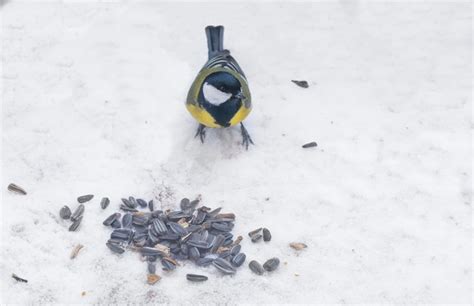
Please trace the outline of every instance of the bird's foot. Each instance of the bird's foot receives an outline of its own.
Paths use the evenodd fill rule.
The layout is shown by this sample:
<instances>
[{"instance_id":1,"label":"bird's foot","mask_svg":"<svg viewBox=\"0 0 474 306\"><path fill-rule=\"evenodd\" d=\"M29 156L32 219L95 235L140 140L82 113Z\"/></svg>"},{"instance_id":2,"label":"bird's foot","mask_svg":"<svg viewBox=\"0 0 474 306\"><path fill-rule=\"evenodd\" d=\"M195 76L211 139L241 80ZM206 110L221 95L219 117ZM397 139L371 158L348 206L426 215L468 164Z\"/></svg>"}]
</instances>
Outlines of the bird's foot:
<instances>
[{"instance_id":1,"label":"bird's foot","mask_svg":"<svg viewBox=\"0 0 474 306\"><path fill-rule=\"evenodd\" d=\"M206 127L202 124L201 123L198 127L197 131L195 135L195 139L198 135L199 136L202 143L204 143L204 141L206 133L205 129Z\"/></svg>"},{"instance_id":2,"label":"bird's foot","mask_svg":"<svg viewBox=\"0 0 474 306\"><path fill-rule=\"evenodd\" d=\"M242 145L245 146L246 150L248 150L249 144L255 145L254 144L254 143L245 127L244 126L242 122L241 124L241 129L242 141Z\"/></svg>"}]
</instances>

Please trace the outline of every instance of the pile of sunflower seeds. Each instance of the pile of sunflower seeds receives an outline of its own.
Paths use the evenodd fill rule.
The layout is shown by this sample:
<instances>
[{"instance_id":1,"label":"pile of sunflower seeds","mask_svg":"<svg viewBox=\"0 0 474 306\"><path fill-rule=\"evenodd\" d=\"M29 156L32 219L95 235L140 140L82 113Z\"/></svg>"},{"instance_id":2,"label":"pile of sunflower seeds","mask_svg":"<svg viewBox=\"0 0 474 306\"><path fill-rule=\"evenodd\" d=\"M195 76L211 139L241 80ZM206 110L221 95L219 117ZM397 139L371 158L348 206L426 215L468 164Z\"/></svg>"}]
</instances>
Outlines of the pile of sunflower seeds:
<instances>
[{"instance_id":1,"label":"pile of sunflower seeds","mask_svg":"<svg viewBox=\"0 0 474 306\"><path fill-rule=\"evenodd\" d=\"M94 196L94 195L89 194L87 195L79 196L77 199L78 203L80 203L74 211L75 212L71 212L71 209L66 205L61 208L59 213L61 218L66 220L71 219L72 223L69 228L69 231L76 231L79 227L82 221L85 209L85 207L83 203L90 201Z\"/></svg>"},{"instance_id":2,"label":"pile of sunflower seeds","mask_svg":"<svg viewBox=\"0 0 474 306\"><path fill-rule=\"evenodd\" d=\"M234 213L221 213L221 208L212 209L205 206L198 207L200 200L198 199L191 201L187 198L181 199L180 210L155 210L153 201L146 202L144 199L123 198L120 208L123 212L117 212L109 216L102 224L113 228L110 238L105 245L114 253L122 254L128 249L138 251L147 262L148 270L148 282L152 284L157 282L160 278L156 273L156 262L160 263L163 271L172 271L179 265L177 260L190 260L199 266L206 266L213 265L216 269L224 274L235 274L237 269L246 261L246 255L241 250L240 242L242 239L241 235L235 239L231 232L234 226L235 217ZM208 280L205 275L187 274L187 280L196 282Z\"/></svg>"}]
</instances>

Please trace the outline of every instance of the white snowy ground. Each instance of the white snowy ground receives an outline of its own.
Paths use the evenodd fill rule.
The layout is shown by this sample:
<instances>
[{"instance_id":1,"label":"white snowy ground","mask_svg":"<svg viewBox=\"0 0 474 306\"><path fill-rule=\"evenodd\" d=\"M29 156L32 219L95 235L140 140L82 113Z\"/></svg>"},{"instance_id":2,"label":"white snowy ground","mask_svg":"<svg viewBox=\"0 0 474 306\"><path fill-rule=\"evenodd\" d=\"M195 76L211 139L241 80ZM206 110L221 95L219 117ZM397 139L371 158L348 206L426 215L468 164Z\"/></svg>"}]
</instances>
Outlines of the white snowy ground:
<instances>
[{"instance_id":1,"label":"white snowy ground","mask_svg":"<svg viewBox=\"0 0 474 306\"><path fill-rule=\"evenodd\" d=\"M420 2L380 3L368 2L191 4L187 3L21 3L3 0L1 44L3 48L1 253L0 272L2 303L442 303L471 303L471 129L471 5L466 1L440 3ZM161 200L161 207L175 207L183 196L203 195L203 204L237 214L236 235L263 225L273 231L272 242L253 244L246 238L241 244L249 259L263 260L277 255L284 263L275 273L260 277L251 273L246 264L232 277L219 275L212 267L200 269L189 263L170 274L160 272L164 279L152 287L145 283L146 265L132 252L116 257L104 245L111 230L101 225L102 220L117 209L121 197L132 195ZM255 108L245 123L256 144L247 152L241 147L238 129L209 131L205 145L193 138L196 125L183 106L188 87L206 59L205 25L225 24L225 46L231 50L248 75ZM87 206L80 232L67 232L68 223L57 218L61 205L76 206L75 197L88 193L97 195ZM210 281L200 284L186 282L185 273L207 273ZM5 188L12 181L27 189L28 196L13 195ZM298 255L287 245L293 241L305 242L309 248ZM70 251L77 242L86 246L75 260L69 260ZM105 212L98 207L101 196L110 196L112 203ZM308 79L311 88L303 89L291 83L291 79ZM302 150L301 145L315 139L319 147ZM28 279L28 284L14 282L11 272Z\"/></svg>"}]
</instances>

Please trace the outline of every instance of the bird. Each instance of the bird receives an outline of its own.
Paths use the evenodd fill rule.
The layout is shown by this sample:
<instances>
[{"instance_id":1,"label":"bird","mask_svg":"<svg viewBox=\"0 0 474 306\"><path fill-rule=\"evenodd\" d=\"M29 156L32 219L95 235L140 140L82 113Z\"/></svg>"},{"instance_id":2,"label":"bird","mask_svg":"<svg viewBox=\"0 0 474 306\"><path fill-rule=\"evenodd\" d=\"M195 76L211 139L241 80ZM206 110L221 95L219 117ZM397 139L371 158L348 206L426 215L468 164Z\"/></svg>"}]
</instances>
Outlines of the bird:
<instances>
[{"instance_id":1,"label":"bird","mask_svg":"<svg viewBox=\"0 0 474 306\"><path fill-rule=\"evenodd\" d=\"M208 25L205 29L207 39L208 51L208 60L198 73L189 90L186 101L186 107L189 112L199 124L194 138L199 136L202 143L204 143L206 132L206 128L227 128L240 124L240 129L242 137L242 145L248 150L249 144L254 144L253 140L242 122L248 115L252 109L251 96L246 76L237 62L231 55L229 50L223 48L223 39L224 29L223 25L215 26Z\"/></svg>"}]
</instances>

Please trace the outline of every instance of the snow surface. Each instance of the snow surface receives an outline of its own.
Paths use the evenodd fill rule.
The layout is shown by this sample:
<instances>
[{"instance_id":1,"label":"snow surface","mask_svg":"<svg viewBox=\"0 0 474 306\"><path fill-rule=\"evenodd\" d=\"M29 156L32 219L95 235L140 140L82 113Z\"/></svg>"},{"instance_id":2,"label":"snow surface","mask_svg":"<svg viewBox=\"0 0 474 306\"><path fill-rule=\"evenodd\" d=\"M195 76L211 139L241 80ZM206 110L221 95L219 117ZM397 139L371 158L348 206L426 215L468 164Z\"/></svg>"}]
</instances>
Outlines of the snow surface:
<instances>
[{"instance_id":1,"label":"snow surface","mask_svg":"<svg viewBox=\"0 0 474 306\"><path fill-rule=\"evenodd\" d=\"M471 5L468 1L383 3L350 1L314 3L76 3L2 1L2 157L1 250L0 273L2 303L457 303L472 303L471 129ZM188 262L171 274L160 272L164 279L154 286L145 285L146 265L132 252L116 257L104 245L111 231L100 223L117 208L121 197L132 195L155 199L164 208L175 207L183 196L203 195L203 204L237 214L236 235L263 225L273 232L272 242L252 244L246 236L242 244L249 258L261 261L277 255L283 263L276 272L262 277L252 274L245 264L234 277L222 276L211 267L201 269ZM245 123L255 142L247 153L240 144L239 128L208 131L205 145L193 138L197 125L185 109L184 102L189 86L206 59L205 25L222 24L226 26L225 43L247 74L255 107ZM68 223L57 218L62 205L76 206L76 196L89 193L97 195L87 206L80 232L67 232ZM186 282L185 273L206 273L211 279L202 285ZM18 196L5 189L13 181L28 190L28 196ZM309 248L298 254L287 246L292 241L305 242ZM69 260L70 251L77 242L85 246L76 259ZM111 204L105 212L98 206L101 196L110 196ZM310 87L304 90L289 82L293 79L309 80ZM14 282L11 272L30 280L27 284ZM302 143L318 141L318 148L301 149Z\"/></svg>"}]
</instances>

